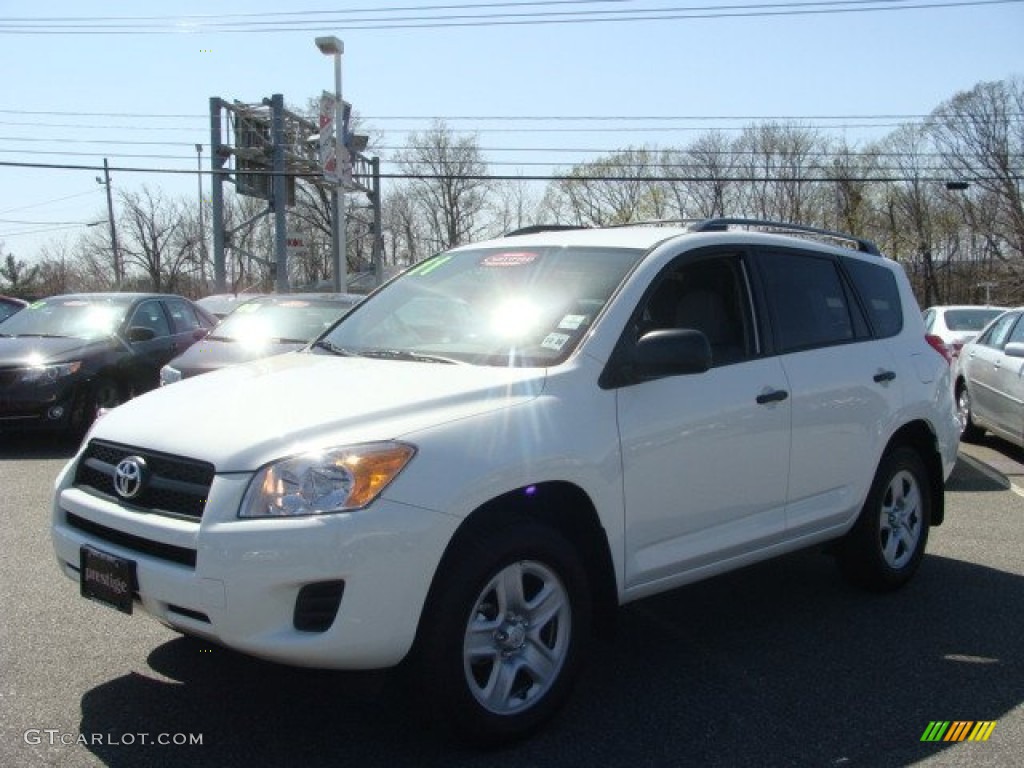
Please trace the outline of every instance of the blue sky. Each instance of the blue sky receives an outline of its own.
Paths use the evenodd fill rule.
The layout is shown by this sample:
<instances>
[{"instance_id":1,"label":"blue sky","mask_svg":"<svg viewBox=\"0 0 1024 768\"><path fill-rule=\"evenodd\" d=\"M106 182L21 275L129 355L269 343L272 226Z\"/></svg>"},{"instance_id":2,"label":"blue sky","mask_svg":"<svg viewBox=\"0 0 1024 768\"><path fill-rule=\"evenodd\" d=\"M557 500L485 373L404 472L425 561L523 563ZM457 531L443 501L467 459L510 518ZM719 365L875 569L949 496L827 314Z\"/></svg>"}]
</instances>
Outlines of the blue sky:
<instances>
[{"instance_id":1,"label":"blue sky","mask_svg":"<svg viewBox=\"0 0 1024 768\"><path fill-rule=\"evenodd\" d=\"M956 93L980 82L1024 75L1024 1L879 11L904 6L947 4L957 0L920 0L803 4L808 9L858 8L861 12L774 16L376 30L346 27L344 19L403 15L421 18L442 12L424 10L446 4L452 14L617 12L627 15L660 8L664 15L720 12L741 0L607 0L603 2L496 3L492 0L388 0L287 6L262 0L164 3L0 0L0 161L98 166L108 156L112 166L195 169L195 143L204 144L204 167L208 167L210 95L251 103L277 92L295 109L334 84L332 62L313 45L316 35L336 35L344 40L344 94L372 129L383 132L382 171L407 130L427 128L430 116L445 117L453 129L477 133L486 159L510 163L541 162L564 167L596 155L568 150L612 150L630 145L680 146L709 127L741 129L741 118L797 117L856 143L884 134L904 119L874 116L926 114ZM0 237L5 251L32 262L40 243L81 235L84 222L105 218L105 197L94 171L0 167ZM196 177L113 172L114 189L161 187L168 195L196 195ZM56 34L69 17L134 17L129 34ZM271 22L272 32L195 31L190 15L205 17L206 24L242 21L224 14L295 14L247 17L249 21ZM617 116L631 119L615 121L465 121L455 117L561 117ZM159 16L166 33L139 34L145 16ZM301 29L281 30L280 23L305 20ZM777 3L776 11L795 11L798 3ZM29 23L44 34L15 34ZM521 166L525 172L547 172L551 167ZM516 166L495 166L494 172L516 172ZM643 120L658 117L718 119Z\"/></svg>"}]
</instances>

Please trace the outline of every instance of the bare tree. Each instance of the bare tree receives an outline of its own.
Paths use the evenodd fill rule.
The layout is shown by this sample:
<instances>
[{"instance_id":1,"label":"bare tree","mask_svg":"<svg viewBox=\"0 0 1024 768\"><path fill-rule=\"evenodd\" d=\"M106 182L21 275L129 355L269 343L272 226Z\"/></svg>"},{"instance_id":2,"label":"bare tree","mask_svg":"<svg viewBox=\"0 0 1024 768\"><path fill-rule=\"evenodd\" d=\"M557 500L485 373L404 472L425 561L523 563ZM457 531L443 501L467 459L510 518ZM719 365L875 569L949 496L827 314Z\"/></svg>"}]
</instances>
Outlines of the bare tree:
<instances>
[{"instance_id":1,"label":"bare tree","mask_svg":"<svg viewBox=\"0 0 1024 768\"><path fill-rule=\"evenodd\" d=\"M567 174L557 179L549 186L544 205L548 211L559 211L568 216L568 223L584 226L606 226L644 220L667 218L670 211L671 192L667 186L655 180L660 172L659 153L649 148L629 148L573 167Z\"/></svg>"},{"instance_id":2,"label":"bare tree","mask_svg":"<svg viewBox=\"0 0 1024 768\"><path fill-rule=\"evenodd\" d=\"M820 176L820 162L816 169L814 161L822 156L824 149L822 137L813 129L799 125L769 122L746 127L735 145L735 150L740 156L738 167L740 174L750 180L744 184L741 206L745 213L761 218L800 222L806 220L815 207L813 196L815 184L807 181L815 175Z\"/></svg>"},{"instance_id":3,"label":"bare tree","mask_svg":"<svg viewBox=\"0 0 1024 768\"><path fill-rule=\"evenodd\" d=\"M400 166L410 177L409 191L426 223L434 249L442 250L473 240L485 226L482 219L487 203L488 182L485 178L487 169L475 136L457 136L442 121L436 121L430 130L410 135L405 148L397 154Z\"/></svg>"},{"instance_id":4,"label":"bare tree","mask_svg":"<svg viewBox=\"0 0 1024 768\"><path fill-rule=\"evenodd\" d=\"M964 195L978 203L984 200L985 209L996 214L989 223L992 228L987 234L987 247L995 257L1011 261L1018 274L1024 266L1024 209L1022 205L1021 180L1024 175L1024 121L1020 118L1024 110L1024 80L1015 78L1004 81L980 83L970 90L956 95L933 111L928 124L930 134L945 163L963 180L970 184Z\"/></svg>"}]
</instances>

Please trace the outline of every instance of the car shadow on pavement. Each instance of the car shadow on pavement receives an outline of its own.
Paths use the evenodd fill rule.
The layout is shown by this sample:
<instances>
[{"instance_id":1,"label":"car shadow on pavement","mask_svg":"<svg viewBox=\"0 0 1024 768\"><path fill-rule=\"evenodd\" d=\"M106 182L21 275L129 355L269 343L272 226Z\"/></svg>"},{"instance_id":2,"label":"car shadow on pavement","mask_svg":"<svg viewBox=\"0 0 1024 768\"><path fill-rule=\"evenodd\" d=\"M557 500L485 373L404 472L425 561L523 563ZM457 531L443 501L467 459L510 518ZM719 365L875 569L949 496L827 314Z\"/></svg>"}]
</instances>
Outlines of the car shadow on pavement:
<instances>
[{"instance_id":1,"label":"car shadow on pavement","mask_svg":"<svg viewBox=\"0 0 1024 768\"><path fill-rule=\"evenodd\" d=\"M985 750L990 744L921 742L931 720L997 721L1024 700L1024 669L1019 644L1024 623L1024 577L949 558L928 555L916 579L899 593L872 596L845 585L829 557L809 550L635 603L621 609L616 635L593 646L584 672L564 712L530 740L495 754L470 750L422 722L396 674L329 672L288 668L252 659L201 641L179 638L159 646L148 657L154 676L131 673L94 688L81 699L81 734L107 734L110 742L87 747L105 764L123 766L199 765L410 766L714 766L756 765L817 766L905 766L953 750ZM121 734L201 734L202 745L117 744Z\"/></svg>"},{"instance_id":2,"label":"car shadow on pavement","mask_svg":"<svg viewBox=\"0 0 1024 768\"><path fill-rule=\"evenodd\" d=\"M71 458L77 450L82 436L73 437L60 434L26 434L20 433L0 432L0 460L48 459Z\"/></svg>"}]
</instances>

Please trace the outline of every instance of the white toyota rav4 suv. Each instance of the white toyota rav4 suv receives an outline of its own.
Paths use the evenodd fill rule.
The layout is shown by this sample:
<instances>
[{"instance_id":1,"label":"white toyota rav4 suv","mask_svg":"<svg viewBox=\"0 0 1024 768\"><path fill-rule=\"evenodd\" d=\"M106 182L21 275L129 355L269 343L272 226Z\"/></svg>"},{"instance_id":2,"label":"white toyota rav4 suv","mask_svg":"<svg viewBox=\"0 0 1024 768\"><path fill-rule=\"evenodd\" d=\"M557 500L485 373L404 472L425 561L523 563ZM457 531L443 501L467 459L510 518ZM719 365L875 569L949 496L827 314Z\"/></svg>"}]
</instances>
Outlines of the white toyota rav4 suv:
<instances>
[{"instance_id":1,"label":"white toyota rav4 suv","mask_svg":"<svg viewBox=\"0 0 1024 768\"><path fill-rule=\"evenodd\" d=\"M865 241L777 223L719 219L697 224L525 232L444 252L411 268L375 293L304 351L245 364L169 386L121 405L99 420L57 482L51 533L59 565L86 596L130 613L135 605L175 629L269 660L325 668L379 668L403 662L427 678L433 708L470 737L492 741L522 736L545 720L565 698L589 637L618 605L790 551L829 542L845 575L870 589L889 590L908 582L921 563L930 526L943 522L943 484L954 466L958 437L948 362L928 341L904 271Z\"/></svg>"}]
</instances>

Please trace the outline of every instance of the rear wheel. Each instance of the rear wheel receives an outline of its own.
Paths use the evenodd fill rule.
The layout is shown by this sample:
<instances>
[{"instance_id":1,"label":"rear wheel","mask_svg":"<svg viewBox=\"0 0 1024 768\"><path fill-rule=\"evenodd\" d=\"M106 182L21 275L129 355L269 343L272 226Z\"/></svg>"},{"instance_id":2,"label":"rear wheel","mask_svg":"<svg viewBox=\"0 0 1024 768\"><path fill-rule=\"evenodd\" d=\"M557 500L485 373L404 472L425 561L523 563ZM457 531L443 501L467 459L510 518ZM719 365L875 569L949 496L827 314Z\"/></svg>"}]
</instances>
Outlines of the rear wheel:
<instances>
[{"instance_id":1,"label":"rear wheel","mask_svg":"<svg viewBox=\"0 0 1024 768\"><path fill-rule=\"evenodd\" d=\"M965 383L960 385L957 391L957 416L960 427L960 436L962 441L967 442L978 442L984 435L984 430L976 425L972 419L971 402L970 393Z\"/></svg>"},{"instance_id":2,"label":"rear wheel","mask_svg":"<svg viewBox=\"0 0 1024 768\"><path fill-rule=\"evenodd\" d=\"M472 741L493 745L524 737L550 717L564 701L570 689L590 630L591 602L586 576L575 549L557 531L532 522L488 533L484 538L460 541L431 592L421 637L420 674L424 681L425 703L450 726Z\"/></svg>"},{"instance_id":3,"label":"rear wheel","mask_svg":"<svg viewBox=\"0 0 1024 768\"><path fill-rule=\"evenodd\" d=\"M923 462L916 451L906 446L897 446L889 451L882 459L866 501L855 526L841 542L838 550L839 562L845 576L858 585L876 591L890 591L903 586L916 573L924 554L930 526L932 502L927 472Z\"/></svg>"}]
</instances>

